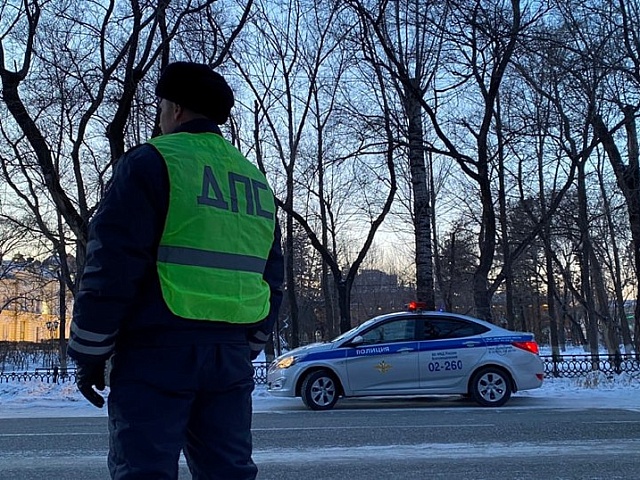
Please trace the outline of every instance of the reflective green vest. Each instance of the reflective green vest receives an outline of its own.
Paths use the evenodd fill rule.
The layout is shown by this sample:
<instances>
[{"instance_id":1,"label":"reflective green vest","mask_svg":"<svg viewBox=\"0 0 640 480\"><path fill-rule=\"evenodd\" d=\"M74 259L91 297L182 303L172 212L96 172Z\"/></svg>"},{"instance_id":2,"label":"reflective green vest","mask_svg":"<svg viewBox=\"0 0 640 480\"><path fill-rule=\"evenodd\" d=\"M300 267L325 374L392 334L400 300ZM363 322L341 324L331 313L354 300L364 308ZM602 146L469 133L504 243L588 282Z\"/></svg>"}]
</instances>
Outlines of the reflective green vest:
<instances>
[{"instance_id":1,"label":"reflective green vest","mask_svg":"<svg viewBox=\"0 0 640 480\"><path fill-rule=\"evenodd\" d=\"M275 199L264 175L224 138L214 133L177 133L157 137L149 141L160 153L167 165L170 184L169 208L158 252L157 267L164 300L173 313L184 318L246 324L258 322L266 317L269 310L270 288L263 278L263 273L274 238L275 222Z\"/></svg>"}]
</instances>

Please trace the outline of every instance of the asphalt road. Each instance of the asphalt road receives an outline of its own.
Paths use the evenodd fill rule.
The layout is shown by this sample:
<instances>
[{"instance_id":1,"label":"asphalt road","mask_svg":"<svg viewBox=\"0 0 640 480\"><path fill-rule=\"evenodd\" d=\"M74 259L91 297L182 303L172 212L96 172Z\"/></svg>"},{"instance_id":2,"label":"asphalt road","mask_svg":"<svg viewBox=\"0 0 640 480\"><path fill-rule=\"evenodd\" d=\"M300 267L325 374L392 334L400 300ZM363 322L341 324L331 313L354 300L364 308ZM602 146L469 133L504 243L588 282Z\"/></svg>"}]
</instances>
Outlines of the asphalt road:
<instances>
[{"instance_id":1,"label":"asphalt road","mask_svg":"<svg viewBox=\"0 0 640 480\"><path fill-rule=\"evenodd\" d=\"M443 401L426 398L409 400L342 400L334 410L327 412L309 412L302 407L276 411L256 413L254 419L254 459L260 467L260 480L383 480L438 479L467 480L524 479L557 480L628 480L640 478L640 410L519 407L515 401L500 409L484 409L465 401ZM53 419L0 419L0 480L107 480L106 464L107 440L105 418L57 418ZM191 479L186 466L182 461L180 479Z\"/></svg>"}]
</instances>

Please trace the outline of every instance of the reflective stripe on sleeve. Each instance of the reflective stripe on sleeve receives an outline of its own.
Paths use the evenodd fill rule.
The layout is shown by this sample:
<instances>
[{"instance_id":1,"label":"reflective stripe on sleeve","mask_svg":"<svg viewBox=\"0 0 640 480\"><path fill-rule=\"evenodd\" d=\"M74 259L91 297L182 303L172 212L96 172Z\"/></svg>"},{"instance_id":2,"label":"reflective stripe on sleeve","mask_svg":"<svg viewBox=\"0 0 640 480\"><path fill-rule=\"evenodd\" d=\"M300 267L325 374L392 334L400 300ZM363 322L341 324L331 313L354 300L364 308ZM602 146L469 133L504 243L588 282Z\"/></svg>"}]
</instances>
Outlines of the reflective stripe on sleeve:
<instances>
[{"instance_id":1,"label":"reflective stripe on sleeve","mask_svg":"<svg viewBox=\"0 0 640 480\"><path fill-rule=\"evenodd\" d=\"M112 343L106 346L91 346L79 343L79 342L72 338L69 342L68 347L74 351L84 354L94 356L104 356L109 354L115 347L115 343Z\"/></svg>"},{"instance_id":2,"label":"reflective stripe on sleeve","mask_svg":"<svg viewBox=\"0 0 640 480\"><path fill-rule=\"evenodd\" d=\"M72 322L70 331L77 337L82 340L92 342L104 342L111 339L117 335L117 331L113 333L108 334L104 334L93 332L79 328L75 322Z\"/></svg>"}]
</instances>

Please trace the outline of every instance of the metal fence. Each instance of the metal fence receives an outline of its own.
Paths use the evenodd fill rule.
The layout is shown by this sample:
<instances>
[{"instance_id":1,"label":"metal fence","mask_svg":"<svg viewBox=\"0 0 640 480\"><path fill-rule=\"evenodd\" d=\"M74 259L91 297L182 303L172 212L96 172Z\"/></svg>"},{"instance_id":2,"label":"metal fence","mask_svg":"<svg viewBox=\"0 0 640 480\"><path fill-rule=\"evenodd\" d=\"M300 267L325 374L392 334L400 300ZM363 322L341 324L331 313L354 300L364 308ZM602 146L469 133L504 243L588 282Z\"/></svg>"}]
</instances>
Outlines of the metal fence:
<instances>
[{"instance_id":1,"label":"metal fence","mask_svg":"<svg viewBox=\"0 0 640 480\"><path fill-rule=\"evenodd\" d=\"M57 384L69 382L75 383L76 379L76 373L75 368L70 368L63 370L56 367L51 368L37 368L33 371L11 372L4 372L0 373L0 383L16 382L39 381L47 383L57 383ZM256 384L266 384L267 371L268 367L268 363L264 362L254 362L254 377Z\"/></svg>"},{"instance_id":2,"label":"metal fence","mask_svg":"<svg viewBox=\"0 0 640 480\"><path fill-rule=\"evenodd\" d=\"M640 373L640 357L633 354L600 354L596 356L586 354L582 355L562 355L555 358L551 355L541 355L545 370L545 376L549 377L566 378L585 376L591 372L597 371L609 375L615 375L625 373ZM0 383L32 381L36 380L48 383L56 383L75 382L75 369L69 369L62 371L57 368L36 368L35 371L25 372L6 372L0 373ZM254 362L254 378L257 385L266 384L268 364L264 362Z\"/></svg>"},{"instance_id":3,"label":"metal fence","mask_svg":"<svg viewBox=\"0 0 640 480\"><path fill-rule=\"evenodd\" d=\"M613 375L625 373L640 373L640 356L633 354L621 354L605 354L593 355L589 354L571 355L562 355L555 358L551 355L540 356L545 366L545 375L549 377L578 377L583 376L591 372L597 371L609 375Z\"/></svg>"}]
</instances>

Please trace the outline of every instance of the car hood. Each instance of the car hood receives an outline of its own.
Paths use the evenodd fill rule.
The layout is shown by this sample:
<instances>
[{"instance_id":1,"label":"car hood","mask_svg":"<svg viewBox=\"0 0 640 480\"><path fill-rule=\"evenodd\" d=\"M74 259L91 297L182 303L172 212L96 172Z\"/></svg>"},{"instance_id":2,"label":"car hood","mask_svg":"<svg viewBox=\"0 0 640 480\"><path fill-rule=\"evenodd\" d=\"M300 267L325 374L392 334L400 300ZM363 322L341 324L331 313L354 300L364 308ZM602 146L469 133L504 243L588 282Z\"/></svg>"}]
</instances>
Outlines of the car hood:
<instances>
[{"instance_id":1,"label":"car hood","mask_svg":"<svg viewBox=\"0 0 640 480\"><path fill-rule=\"evenodd\" d=\"M304 355L317 352L325 351L333 349L335 345L331 343L328 342L324 343L315 343L296 348L292 350L288 351L277 358L288 357L286 356Z\"/></svg>"}]
</instances>

